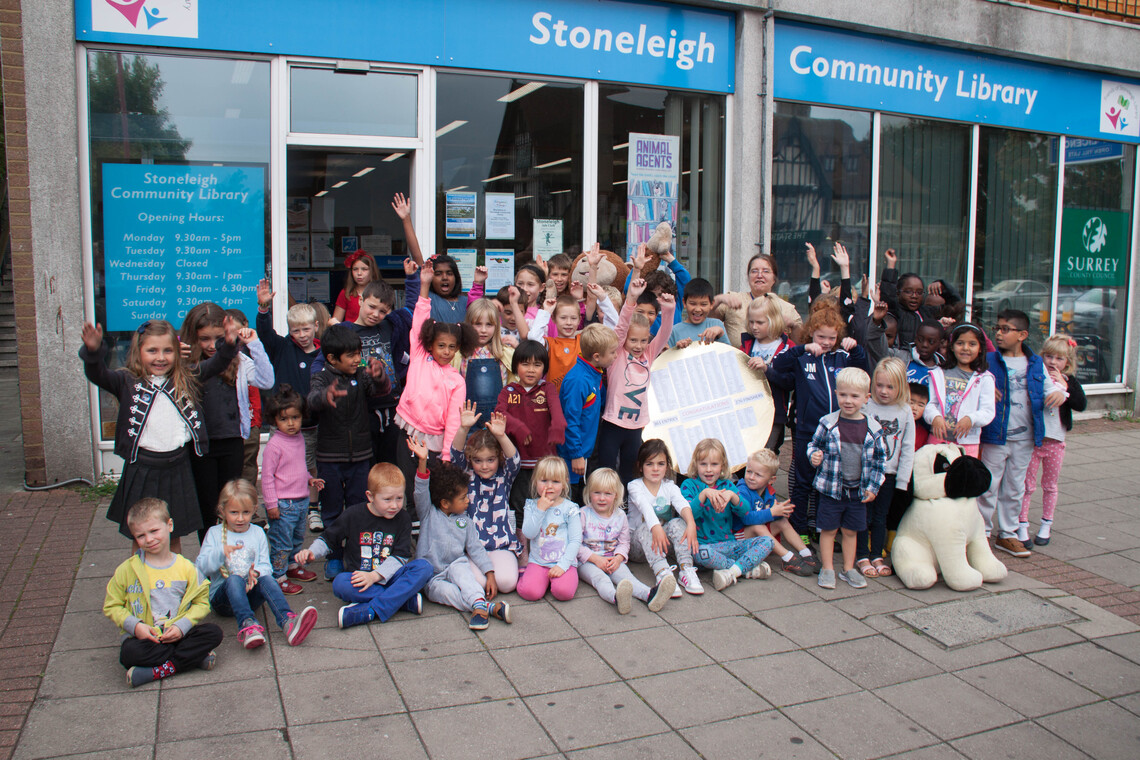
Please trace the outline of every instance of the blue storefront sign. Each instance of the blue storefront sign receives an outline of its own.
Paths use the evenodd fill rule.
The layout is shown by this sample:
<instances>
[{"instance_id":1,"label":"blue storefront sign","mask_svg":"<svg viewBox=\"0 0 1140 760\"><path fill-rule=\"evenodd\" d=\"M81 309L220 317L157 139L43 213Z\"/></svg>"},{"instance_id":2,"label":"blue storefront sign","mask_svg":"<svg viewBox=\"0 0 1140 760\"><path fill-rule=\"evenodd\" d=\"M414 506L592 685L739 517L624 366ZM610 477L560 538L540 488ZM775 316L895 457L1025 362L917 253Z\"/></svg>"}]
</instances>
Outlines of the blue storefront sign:
<instances>
[{"instance_id":1,"label":"blue storefront sign","mask_svg":"<svg viewBox=\"0 0 1140 760\"><path fill-rule=\"evenodd\" d=\"M778 21L775 28L774 95L779 99L881 111L1115 141L1140 142L1140 81L1113 77L1052 65L1040 64L792 22Z\"/></svg>"},{"instance_id":2,"label":"blue storefront sign","mask_svg":"<svg viewBox=\"0 0 1140 760\"><path fill-rule=\"evenodd\" d=\"M132 330L147 319L166 319L178 327L192 305L210 300L225 308L241 308L253 324L256 310L256 286L264 274L265 248L264 170L256 168L110 164L103 164L104 265L106 290L106 326L111 331Z\"/></svg>"},{"instance_id":3,"label":"blue storefront sign","mask_svg":"<svg viewBox=\"0 0 1140 760\"><path fill-rule=\"evenodd\" d=\"M719 92L732 92L734 79L735 14L664 3L584 0L414 0L328 0L319 3L301 0L76 0L76 35L78 40L213 50L295 55L444 66L585 78Z\"/></svg>"},{"instance_id":4,"label":"blue storefront sign","mask_svg":"<svg viewBox=\"0 0 1140 760\"><path fill-rule=\"evenodd\" d=\"M1070 138L1066 140L1065 159L1066 164L1089 163L1110 160L1116 160L1122 158L1124 154L1124 147L1123 143L1082 138ZM1057 140L1050 140L1050 164L1057 164L1058 145Z\"/></svg>"}]
</instances>

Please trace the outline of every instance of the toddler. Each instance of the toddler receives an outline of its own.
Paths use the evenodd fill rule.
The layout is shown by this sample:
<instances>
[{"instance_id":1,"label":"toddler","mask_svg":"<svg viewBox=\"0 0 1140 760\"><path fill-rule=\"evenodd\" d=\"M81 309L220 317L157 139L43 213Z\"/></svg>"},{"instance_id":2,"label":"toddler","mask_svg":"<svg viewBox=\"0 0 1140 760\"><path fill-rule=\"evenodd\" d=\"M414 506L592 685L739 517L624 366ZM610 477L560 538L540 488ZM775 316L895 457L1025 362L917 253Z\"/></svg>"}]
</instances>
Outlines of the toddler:
<instances>
[{"instance_id":1,"label":"toddler","mask_svg":"<svg viewBox=\"0 0 1140 760\"><path fill-rule=\"evenodd\" d=\"M673 568L667 562L668 552L673 549L680 571L680 578L674 585L672 598L680 598L682 589L691 594L698 595L705 593L692 560L698 548L696 524L689 504L674 481L674 470L667 446L661 439L649 439L639 449L636 470L641 477L628 483L628 518L631 534L630 559L649 563L659 586L664 585L666 576L672 576Z\"/></svg>"},{"instance_id":2,"label":"toddler","mask_svg":"<svg viewBox=\"0 0 1140 760\"><path fill-rule=\"evenodd\" d=\"M534 601L543 598L548 587L556 600L567 601L573 598L578 582L576 563L582 540L581 520L578 506L567 498L570 492L569 472L564 460L558 457L547 456L540 459L536 466L532 486L532 498L528 499L524 509L523 534L533 545L530 560L522 574L516 590L523 599Z\"/></svg>"},{"instance_id":3,"label":"toddler","mask_svg":"<svg viewBox=\"0 0 1140 760\"><path fill-rule=\"evenodd\" d=\"M819 571L819 563L786 518L792 511L790 500L777 504L772 486L779 469L779 456L770 449L765 448L753 453L747 461L743 478L736 483L737 491L745 505L751 512L760 512L759 518L768 518L770 522L745 527L741 520L733 518L733 531L738 539L754 536L771 536L773 543L773 553L780 557L783 571L806 577ZM787 542L791 549L785 548L779 538Z\"/></svg>"}]
</instances>

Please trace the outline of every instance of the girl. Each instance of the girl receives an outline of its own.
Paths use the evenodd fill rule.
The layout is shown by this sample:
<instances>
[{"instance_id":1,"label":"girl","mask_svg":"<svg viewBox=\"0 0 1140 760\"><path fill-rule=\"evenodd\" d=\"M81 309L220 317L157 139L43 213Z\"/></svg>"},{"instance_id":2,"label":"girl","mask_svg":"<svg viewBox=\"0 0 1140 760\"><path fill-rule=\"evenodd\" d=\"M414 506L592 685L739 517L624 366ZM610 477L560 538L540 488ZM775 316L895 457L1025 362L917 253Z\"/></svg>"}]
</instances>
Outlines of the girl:
<instances>
[{"instance_id":1,"label":"girl","mask_svg":"<svg viewBox=\"0 0 1140 760\"><path fill-rule=\"evenodd\" d=\"M1033 540L1036 545L1043 546L1049 544L1053 518L1058 498L1058 479L1064 456L1066 432L1072 429L1072 411L1084 411L1087 399L1079 380L1075 377L1076 365L1076 343L1069 335L1055 334L1045 341L1041 354L1046 371L1058 386L1067 390L1068 399L1058 408L1046 407L1044 414L1045 433L1042 446L1035 448L1028 467L1019 527L1019 538L1025 544L1028 540L1028 519L1030 500L1036 489L1038 466L1043 463L1042 488L1043 493L1042 518L1039 530Z\"/></svg>"},{"instance_id":2,"label":"girl","mask_svg":"<svg viewBox=\"0 0 1140 760\"><path fill-rule=\"evenodd\" d=\"M631 281L622 309L616 332L622 349L614 362L607 370L607 396L598 437L597 457L602 466L617 468L623 483L634 479L634 467L642 441L642 430L649 422L647 391L652 363L667 346L673 325L674 302L672 295L664 293L658 299L662 309L662 327L651 341L649 320L635 312L637 300L646 289L646 282L643 278Z\"/></svg>"},{"instance_id":3,"label":"girl","mask_svg":"<svg viewBox=\"0 0 1140 760\"><path fill-rule=\"evenodd\" d=\"M257 509L257 491L249 481L238 479L227 482L221 491L216 511L222 523L209 528L195 563L199 571L210 579L210 600L212 609L221 616L237 618L238 624L238 642L247 649L255 649L265 643L265 628L257 622L256 613L263 603L268 604L289 645L296 646L302 643L317 621L317 609L309 605L299 614L292 611L273 575L268 544L264 531L258 526L250 523Z\"/></svg>"},{"instance_id":4,"label":"girl","mask_svg":"<svg viewBox=\"0 0 1140 760\"><path fill-rule=\"evenodd\" d=\"M475 350L452 363L458 367L466 382L466 398L474 403L479 420L473 429L481 429L495 408L500 393L510 377L510 369L514 351L503 345L500 331L499 312L492 300L480 298L468 307L465 320L475 337Z\"/></svg>"},{"instance_id":5,"label":"girl","mask_svg":"<svg viewBox=\"0 0 1140 760\"><path fill-rule=\"evenodd\" d=\"M324 488L324 481L310 476L306 463L305 439L301 433L302 421L308 412L306 400L288 384L282 384L266 406L265 416L276 428L262 454L262 492L269 522L268 537L273 573L286 596L301 593L302 589L295 581L308 582L316 579L316 574L290 560L303 547L306 517L310 502L310 488Z\"/></svg>"},{"instance_id":6,"label":"girl","mask_svg":"<svg viewBox=\"0 0 1140 760\"><path fill-rule=\"evenodd\" d=\"M931 426L930 443L956 442L968 456L978 457L981 430L995 418L995 380L989 372L984 348L985 336L982 330L973 324L963 323L955 328L949 339L950 353L941 366L931 369L929 377L930 398L923 417Z\"/></svg>"},{"instance_id":7,"label":"girl","mask_svg":"<svg viewBox=\"0 0 1140 760\"><path fill-rule=\"evenodd\" d=\"M776 302L776 297L768 293L752 300L747 309L747 332L741 334L741 348L749 357L749 367L758 372L765 372L773 359L795 345L785 333L785 327L781 309ZM775 413L772 430L765 447L778 453L784 439L788 416L789 397L786 391L773 385L772 390Z\"/></svg>"},{"instance_id":8,"label":"girl","mask_svg":"<svg viewBox=\"0 0 1140 760\"><path fill-rule=\"evenodd\" d=\"M619 614L629 614L633 596L646 603L653 613L662 609L677 585L671 573L664 575L661 581L651 589L633 576L627 565L630 546L630 534L626 513L617 506L622 501L624 490L617 472L609 468L600 468L592 472L585 486L584 495L587 505L581 510L582 544L578 554L579 574L584 581L595 588L602 599L617 606Z\"/></svg>"},{"instance_id":9,"label":"girl","mask_svg":"<svg viewBox=\"0 0 1140 760\"><path fill-rule=\"evenodd\" d=\"M753 511L744 505L731 479L727 454L722 444L716 439L707 438L700 441L694 449L686 480L681 487L682 496L688 501L696 522L698 543L697 560L703 567L713 569L713 587L719 591L737 582L740 577L762 579L770 577L771 571L764 559L773 550L773 539L768 535L737 540L732 530L733 514L745 525L759 524L772 518L765 510Z\"/></svg>"},{"instance_id":10,"label":"girl","mask_svg":"<svg viewBox=\"0 0 1140 760\"><path fill-rule=\"evenodd\" d=\"M879 361L872 376L871 399L864 405L863 412L878 421L889 453L884 469L887 477L868 509L868 529L857 533L856 567L864 576L872 578L891 575L892 571L883 558L887 531L887 518L897 485L909 484L913 465L915 426L914 415L911 409L909 387L906 381L906 367L900 359L891 357Z\"/></svg>"},{"instance_id":11,"label":"girl","mask_svg":"<svg viewBox=\"0 0 1140 760\"><path fill-rule=\"evenodd\" d=\"M190 462L189 443L198 456L209 450L209 439L199 403L200 382L211 378L228 367L237 354L238 327L231 317L224 320L225 341L215 354L192 369L183 364L178 339L172 324L163 320L146 321L134 332L124 367L111 371L103 361L107 352L101 325L83 324L81 354L87 379L119 400L114 453L125 461L123 471L106 517L120 524L120 533L135 542L125 519L130 506L145 497L155 497L167 503L174 523L171 548L180 553L180 537L198 530L203 524Z\"/></svg>"},{"instance_id":12,"label":"girl","mask_svg":"<svg viewBox=\"0 0 1140 760\"><path fill-rule=\"evenodd\" d=\"M432 288L430 293L431 319L448 323L459 323L464 320L468 300L464 297L461 277L456 260L447 255L439 255L429 262L433 273Z\"/></svg>"},{"instance_id":13,"label":"girl","mask_svg":"<svg viewBox=\"0 0 1140 760\"><path fill-rule=\"evenodd\" d=\"M474 403L468 400L463 407L459 429L451 445L451 460L458 467L466 470L470 479L468 484L469 498L467 512L472 519L494 568L494 574L499 591L509 593L515 589L518 579L518 559L519 543L516 536L516 521L510 508L509 499L513 484L520 467L520 456L506 433L507 419L502 413L492 412L486 427L468 436L468 432L477 422L480 416ZM484 575L471 566L479 585L485 585Z\"/></svg>"},{"instance_id":14,"label":"girl","mask_svg":"<svg viewBox=\"0 0 1140 760\"><path fill-rule=\"evenodd\" d=\"M543 269L535 263L529 263L520 267L516 273L515 286L526 296L526 300L530 305L525 312L525 317L528 323L534 319L545 299L545 289L546 275ZM520 334L525 336L529 331L529 325L517 325Z\"/></svg>"},{"instance_id":15,"label":"girl","mask_svg":"<svg viewBox=\"0 0 1140 760\"><path fill-rule=\"evenodd\" d=\"M649 563L659 586L664 584L666 576L672 576L672 568L667 561L667 555L672 545L680 571L680 580L675 583L671 598L680 598L682 589L691 594L698 595L705 593L693 563L693 556L698 550L697 531L692 510L674 480L675 473L668 449L663 440L654 438L644 442L638 453L636 469L641 478L629 482L628 495L628 511L631 534L630 559Z\"/></svg>"},{"instance_id":16,"label":"girl","mask_svg":"<svg viewBox=\"0 0 1140 760\"><path fill-rule=\"evenodd\" d=\"M533 543L534 549L516 589L521 598L534 602L544 597L548 586L555 599L567 601L573 598L578 585L577 558L582 539L581 519L578 506L567 498L570 492L569 473L564 459L554 456L542 457L536 465L530 498L525 505L522 531L524 536Z\"/></svg>"},{"instance_id":17,"label":"girl","mask_svg":"<svg viewBox=\"0 0 1140 760\"><path fill-rule=\"evenodd\" d=\"M434 274L432 267L424 266L421 272L420 296L415 308L412 324L411 356L404 391L397 407L396 423L410 437L415 436L425 441L430 451L450 461L449 443L453 441L460 424L461 411L465 401L465 380L451 364L457 351L470 353L475 340L469 325L440 322L430 318L432 303L429 296Z\"/></svg>"},{"instance_id":18,"label":"girl","mask_svg":"<svg viewBox=\"0 0 1140 760\"><path fill-rule=\"evenodd\" d=\"M358 319L362 290L370 283L382 279L374 258L361 248L346 257L345 266L349 271L345 287L337 297L332 317L333 324L340 322L354 323Z\"/></svg>"},{"instance_id":19,"label":"girl","mask_svg":"<svg viewBox=\"0 0 1140 760\"><path fill-rule=\"evenodd\" d=\"M274 370L254 330L240 329L237 336L250 348L250 356L240 354L220 373L202 383L202 407L211 445L206 453L190 458L196 484L202 524L198 531L200 541L204 538L207 527L213 523L219 491L224 484L241 476L245 439L249 436L251 416L248 403L249 384L264 389L272 388L275 381ZM181 329L180 340L189 346L189 361L193 366L214 355L218 339L222 336L224 320L229 318L217 303L205 302L193 307L187 315Z\"/></svg>"}]
</instances>

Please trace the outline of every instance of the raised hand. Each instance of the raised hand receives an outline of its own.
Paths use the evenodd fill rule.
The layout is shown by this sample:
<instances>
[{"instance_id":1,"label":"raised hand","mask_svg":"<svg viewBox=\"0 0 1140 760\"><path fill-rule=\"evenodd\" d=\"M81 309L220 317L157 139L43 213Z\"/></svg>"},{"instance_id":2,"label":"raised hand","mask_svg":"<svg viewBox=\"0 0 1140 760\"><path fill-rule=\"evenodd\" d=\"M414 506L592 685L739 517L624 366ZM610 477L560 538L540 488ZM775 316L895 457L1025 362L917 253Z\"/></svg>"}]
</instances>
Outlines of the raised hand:
<instances>
[{"instance_id":1,"label":"raised hand","mask_svg":"<svg viewBox=\"0 0 1140 760\"><path fill-rule=\"evenodd\" d=\"M239 323L231 316L227 315L223 321L224 338L227 344L235 344L239 338L239 331L242 329Z\"/></svg>"},{"instance_id":2,"label":"raised hand","mask_svg":"<svg viewBox=\"0 0 1140 760\"><path fill-rule=\"evenodd\" d=\"M469 429L476 424L481 416L477 411L477 405L472 400L466 400L461 410L461 415L460 426Z\"/></svg>"},{"instance_id":3,"label":"raised hand","mask_svg":"<svg viewBox=\"0 0 1140 760\"><path fill-rule=\"evenodd\" d=\"M405 220L409 218L411 210L410 207L410 199L406 198L402 193L397 192L394 196L392 203L392 208L401 220Z\"/></svg>"},{"instance_id":4,"label":"raised hand","mask_svg":"<svg viewBox=\"0 0 1140 760\"><path fill-rule=\"evenodd\" d=\"M846 337L841 341L841 345L844 350L849 352L855 348L858 344L854 338Z\"/></svg>"},{"instance_id":5,"label":"raised hand","mask_svg":"<svg viewBox=\"0 0 1140 760\"><path fill-rule=\"evenodd\" d=\"M497 438L503 437L506 433L506 416L498 412L493 412L486 426L488 431Z\"/></svg>"},{"instance_id":6,"label":"raised hand","mask_svg":"<svg viewBox=\"0 0 1140 760\"><path fill-rule=\"evenodd\" d=\"M239 328L238 335L241 342L247 344L257 340L257 334L255 330L247 327Z\"/></svg>"},{"instance_id":7,"label":"raised hand","mask_svg":"<svg viewBox=\"0 0 1140 760\"><path fill-rule=\"evenodd\" d=\"M664 310L665 306L670 304L675 305L675 298L672 293L662 292L661 295L657 296L657 300L660 307Z\"/></svg>"},{"instance_id":8,"label":"raised hand","mask_svg":"<svg viewBox=\"0 0 1140 760\"><path fill-rule=\"evenodd\" d=\"M608 297L604 288L604 287L597 283L587 283L585 287L588 291L595 299L596 301L600 301L604 300Z\"/></svg>"},{"instance_id":9,"label":"raised hand","mask_svg":"<svg viewBox=\"0 0 1140 760\"><path fill-rule=\"evenodd\" d=\"M259 281L256 292L258 305L259 309L268 309L271 305L272 299L275 294L271 289L270 281L264 278Z\"/></svg>"},{"instance_id":10,"label":"raised hand","mask_svg":"<svg viewBox=\"0 0 1140 760\"><path fill-rule=\"evenodd\" d=\"M634 301L644 293L646 288L646 280L640 277L631 281L627 290L627 298L632 298Z\"/></svg>"},{"instance_id":11,"label":"raised hand","mask_svg":"<svg viewBox=\"0 0 1140 760\"><path fill-rule=\"evenodd\" d=\"M425 441L413 435L407 438L407 447L417 459L425 461L428 459L428 449Z\"/></svg>"},{"instance_id":12,"label":"raised hand","mask_svg":"<svg viewBox=\"0 0 1140 760\"><path fill-rule=\"evenodd\" d=\"M638 245L635 254L632 259L631 263L634 269L638 274L643 276L645 274L644 269L648 266L649 260L647 245L643 243Z\"/></svg>"},{"instance_id":13,"label":"raised hand","mask_svg":"<svg viewBox=\"0 0 1140 760\"><path fill-rule=\"evenodd\" d=\"M406 276L411 276L420 268L412 258L405 258L403 262L403 268Z\"/></svg>"},{"instance_id":14,"label":"raised hand","mask_svg":"<svg viewBox=\"0 0 1140 760\"><path fill-rule=\"evenodd\" d=\"M102 344L104 333L101 325L85 322L82 329L82 341L89 352L93 353L99 350Z\"/></svg>"},{"instance_id":15,"label":"raised hand","mask_svg":"<svg viewBox=\"0 0 1140 760\"><path fill-rule=\"evenodd\" d=\"M601 252L600 243L595 242L591 248L586 254L586 258L588 265L591 269L596 269L600 264L604 256ZM642 245L640 250L645 249Z\"/></svg>"},{"instance_id":16,"label":"raised hand","mask_svg":"<svg viewBox=\"0 0 1140 760\"><path fill-rule=\"evenodd\" d=\"M820 275L820 266L817 253L813 245L809 242L805 242L805 256L809 264L811 272L810 277L816 280Z\"/></svg>"},{"instance_id":17,"label":"raised hand","mask_svg":"<svg viewBox=\"0 0 1140 760\"><path fill-rule=\"evenodd\" d=\"M574 280L570 282L569 289L570 294L580 301L585 300L585 286L579 281Z\"/></svg>"},{"instance_id":18,"label":"raised hand","mask_svg":"<svg viewBox=\"0 0 1140 760\"><path fill-rule=\"evenodd\" d=\"M337 399L347 396L348 392L339 388L338 385L335 384L328 387L325 393L324 399L327 405L334 408L337 406Z\"/></svg>"},{"instance_id":19,"label":"raised hand","mask_svg":"<svg viewBox=\"0 0 1140 760\"><path fill-rule=\"evenodd\" d=\"M475 269L473 279L474 283L485 283L488 277L488 271L486 266L477 266Z\"/></svg>"},{"instance_id":20,"label":"raised hand","mask_svg":"<svg viewBox=\"0 0 1140 760\"><path fill-rule=\"evenodd\" d=\"M840 243L836 241L831 257L840 270L841 274L849 274L850 257L845 247Z\"/></svg>"},{"instance_id":21,"label":"raised hand","mask_svg":"<svg viewBox=\"0 0 1140 760\"><path fill-rule=\"evenodd\" d=\"M892 248L888 248L884 253L887 269L893 269L897 268L897 263L898 259L895 250Z\"/></svg>"}]
</instances>

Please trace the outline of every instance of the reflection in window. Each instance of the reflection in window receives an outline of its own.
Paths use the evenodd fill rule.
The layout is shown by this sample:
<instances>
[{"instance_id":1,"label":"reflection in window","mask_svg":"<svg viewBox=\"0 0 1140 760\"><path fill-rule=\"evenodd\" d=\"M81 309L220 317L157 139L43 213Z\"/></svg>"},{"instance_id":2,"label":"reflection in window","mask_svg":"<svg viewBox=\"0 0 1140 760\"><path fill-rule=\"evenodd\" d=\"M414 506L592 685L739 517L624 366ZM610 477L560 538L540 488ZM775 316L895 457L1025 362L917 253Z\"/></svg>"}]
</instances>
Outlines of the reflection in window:
<instances>
[{"instance_id":1,"label":"reflection in window","mask_svg":"<svg viewBox=\"0 0 1140 760\"><path fill-rule=\"evenodd\" d=\"M917 272L928 283L943 278L961 291L965 284L970 176L970 128L962 125L884 114L881 119L880 158L880 223L878 231L878 250L896 249L900 273Z\"/></svg>"},{"instance_id":2,"label":"reflection in window","mask_svg":"<svg viewBox=\"0 0 1140 760\"><path fill-rule=\"evenodd\" d=\"M804 242L811 242L820 253L821 277L837 285L839 274L827 255L835 241L843 242L852 258L852 273L866 272L869 247L869 212L871 192L871 114L864 112L780 102L776 104L773 167L773 218L771 252L777 258L780 272L779 291L803 313L807 312L807 284L810 271L804 257Z\"/></svg>"},{"instance_id":3,"label":"reflection in window","mask_svg":"<svg viewBox=\"0 0 1140 760\"><path fill-rule=\"evenodd\" d=\"M1024 311L1030 316L1030 347L1037 351L1049 333L1055 227L1057 175L1055 155L1056 140L1045 135L982 127L978 169L978 199L972 320L988 328L994 324L997 313L1008 308Z\"/></svg>"},{"instance_id":4,"label":"reflection in window","mask_svg":"<svg viewBox=\"0 0 1140 760\"><path fill-rule=\"evenodd\" d=\"M290 71L290 129L294 132L415 137L417 133L417 115L418 77L414 74L340 72L325 68L294 67Z\"/></svg>"},{"instance_id":5,"label":"reflection in window","mask_svg":"<svg viewBox=\"0 0 1140 760\"><path fill-rule=\"evenodd\" d=\"M604 84L599 87L598 236L603 248L624 256L627 249L627 191L630 132L679 136L681 160L678 216L674 254L694 277L704 277L720 288L723 277L724 149L725 129L723 96Z\"/></svg>"}]
</instances>

